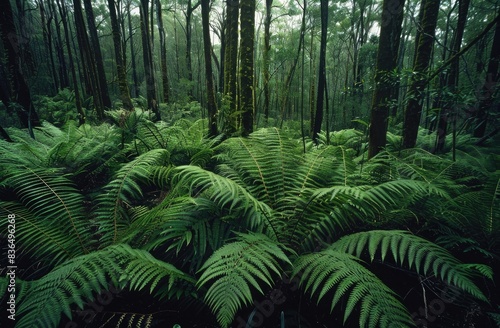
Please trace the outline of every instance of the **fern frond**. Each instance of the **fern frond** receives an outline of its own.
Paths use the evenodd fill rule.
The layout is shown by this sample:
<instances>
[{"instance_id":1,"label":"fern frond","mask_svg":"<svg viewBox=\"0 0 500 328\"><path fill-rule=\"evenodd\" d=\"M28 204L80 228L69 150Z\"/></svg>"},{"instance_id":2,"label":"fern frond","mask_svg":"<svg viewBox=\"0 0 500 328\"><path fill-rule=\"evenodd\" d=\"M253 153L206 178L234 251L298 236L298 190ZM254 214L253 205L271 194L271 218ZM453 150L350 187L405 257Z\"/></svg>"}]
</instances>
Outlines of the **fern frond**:
<instances>
[{"instance_id":1,"label":"fern frond","mask_svg":"<svg viewBox=\"0 0 500 328\"><path fill-rule=\"evenodd\" d=\"M337 305L340 299L347 298L346 307L344 311L344 325L356 306L360 307L359 327L411 327L415 325L408 311L400 301L394 291L388 287L370 271L361 264L358 258L333 248L329 248L320 252L301 256L294 261L294 268L293 275L300 277L300 284L304 290L312 295L317 295L319 303L327 294L332 294L331 311Z\"/></svg>"},{"instance_id":2,"label":"fern frond","mask_svg":"<svg viewBox=\"0 0 500 328\"><path fill-rule=\"evenodd\" d=\"M366 249L372 262L378 255L383 262L389 253L397 264L402 265L406 265L420 274L425 275L433 275L440 278L447 283L455 286L465 291L471 295L479 299L487 302L487 299L477 286L473 282L469 277L474 271L465 267L445 249L427 240L404 231L392 230L390 231L378 230L362 232L352 234L341 238L330 246L334 250L351 254L359 258Z\"/></svg>"},{"instance_id":3,"label":"fern frond","mask_svg":"<svg viewBox=\"0 0 500 328\"><path fill-rule=\"evenodd\" d=\"M155 149L141 155L135 159L124 165L119 169L114 178L104 189L103 194L97 198L98 205L96 211L98 222L101 226L101 231L104 236L101 242L110 243L115 243L118 238L119 230L123 230L122 225L127 225L129 222L126 209L134 199L139 199L142 195L142 190L139 184L140 182L145 183L149 181L151 177L150 168L163 164L168 153L165 149Z\"/></svg>"},{"instance_id":4,"label":"fern frond","mask_svg":"<svg viewBox=\"0 0 500 328\"><path fill-rule=\"evenodd\" d=\"M130 283L132 288L141 289L151 284L153 289L164 276L169 278L169 286L178 279L192 283L192 279L170 265L154 258L144 250L133 249L129 246L124 244L118 244L75 258L64 263L40 279L31 282L25 295L19 301L17 328L39 328L58 327L62 312L71 319L72 315L71 308L73 304L82 309L86 301L92 300L94 294L108 289L112 286L123 288Z\"/></svg>"},{"instance_id":5,"label":"fern frond","mask_svg":"<svg viewBox=\"0 0 500 328\"><path fill-rule=\"evenodd\" d=\"M206 261L200 270L203 272L197 283L200 288L210 283L205 298L207 304L216 314L219 324L225 328L231 323L235 314L242 306L250 304L252 299L252 287L262 294L262 284L273 286L273 274L281 276L282 270L279 262L291 264L281 247L263 234L238 234L237 240L220 248Z\"/></svg>"}]
</instances>

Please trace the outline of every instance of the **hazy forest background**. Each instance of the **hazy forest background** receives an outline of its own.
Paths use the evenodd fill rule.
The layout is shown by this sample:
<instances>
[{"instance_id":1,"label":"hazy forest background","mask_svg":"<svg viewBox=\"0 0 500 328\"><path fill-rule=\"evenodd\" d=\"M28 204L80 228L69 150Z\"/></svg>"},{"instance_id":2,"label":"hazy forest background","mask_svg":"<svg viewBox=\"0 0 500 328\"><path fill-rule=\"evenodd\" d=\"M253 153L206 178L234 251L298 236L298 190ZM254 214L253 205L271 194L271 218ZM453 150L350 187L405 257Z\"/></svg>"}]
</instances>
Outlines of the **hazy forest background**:
<instances>
[{"instance_id":1,"label":"hazy forest background","mask_svg":"<svg viewBox=\"0 0 500 328\"><path fill-rule=\"evenodd\" d=\"M7 307L0 319L2 326L29 327L339 327L500 327L500 170L500 119L498 83L500 58L500 3L496 0L105 0L1 0L0 9L0 237L2 241L1 296ZM18 266L14 275L7 275L9 263Z\"/></svg>"}]
</instances>

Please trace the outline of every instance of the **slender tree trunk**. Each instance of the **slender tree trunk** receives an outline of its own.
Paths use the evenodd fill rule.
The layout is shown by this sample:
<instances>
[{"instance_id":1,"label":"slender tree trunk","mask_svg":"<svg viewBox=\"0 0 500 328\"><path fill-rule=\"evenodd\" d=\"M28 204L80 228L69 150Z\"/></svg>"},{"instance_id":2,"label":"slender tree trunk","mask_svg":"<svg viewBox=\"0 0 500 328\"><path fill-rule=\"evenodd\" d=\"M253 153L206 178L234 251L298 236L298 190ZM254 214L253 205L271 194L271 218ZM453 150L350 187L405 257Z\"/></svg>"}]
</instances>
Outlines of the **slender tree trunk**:
<instances>
[{"instance_id":1,"label":"slender tree trunk","mask_svg":"<svg viewBox=\"0 0 500 328\"><path fill-rule=\"evenodd\" d=\"M108 0L108 5L111 23L115 56L116 68L117 70L118 84L123 107L127 110L131 111L134 108L131 100L126 75L126 70L122 52L122 45L120 33L119 23L117 17L115 4L115 0Z\"/></svg>"},{"instance_id":2,"label":"slender tree trunk","mask_svg":"<svg viewBox=\"0 0 500 328\"><path fill-rule=\"evenodd\" d=\"M68 25L67 12L64 4L61 0L57 0L57 5L60 13L62 25L63 25L65 38L67 49L70 69L73 86L73 88L75 95L75 103L77 111L79 121L80 125L85 123L85 114L83 110L81 99L80 91L78 85L78 81L74 61L72 52L71 43L70 33Z\"/></svg>"},{"instance_id":3,"label":"slender tree trunk","mask_svg":"<svg viewBox=\"0 0 500 328\"><path fill-rule=\"evenodd\" d=\"M234 0L226 0L227 10L226 37L227 43L226 41L224 60L224 85L225 83L224 93L227 98L229 107L224 114L224 131L228 136L237 131L237 123L234 114L237 110L237 64L238 42L238 25L239 3Z\"/></svg>"},{"instance_id":4,"label":"slender tree trunk","mask_svg":"<svg viewBox=\"0 0 500 328\"><path fill-rule=\"evenodd\" d=\"M254 47L255 25L255 0L246 0L241 2L241 17L240 21L241 27L241 36L240 51L240 85L241 89L240 100L242 116L242 136L248 136L253 130L254 104Z\"/></svg>"},{"instance_id":5,"label":"slender tree trunk","mask_svg":"<svg viewBox=\"0 0 500 328\"><path fill-rule=\"evenodd\" d=\"M39 4L40 14L43 33L44 42L46 46L49 58L49 69L51 73L53 81L53 89L55 95L59 89L59 81L54 59L53 42L52 37L52 28L51 23L53 19L52 14L48 15L43 1L40 1Z\"/></svg>"},{"instance_id":6,"label":"slender tree trunk","mask_svg":"<svg viewBox=\"0 0 500 328\"><path fill-rule=\"evenodd\" d=\"M127 1L127 17L128 29L131 58L132 73L133 85L131 91L131 95L135 98L139 97L139 86L137 74L136 61L134 46L133 35L133 31L131 19L131 0Z\"/></svg>"},{"instance_id":7,"label":"slender tree trunk","mask_svg":"<svg viewBox=\"0 0 500 328\"><path fill-rule=\"evenodd\" d=\"M149 31L149 0L141 0L140 9L143 52L144 70L145 70L147 95L148 108L152 109L156 120L160 120L161 119L158 106L156 92L155 83L152 54L151 43L151 37Z\"/></svg>"},{"instance_id":8,"label":"slender tree trunk","mask_svg":"<svg viewBox=\"0 0 500 328\"><path fill-rule=\"evenodd\" d=\"M103 58L96 26L95 22L95 18L92 6L91 0L84 0L85 13L86 13L92 51L95 58L98 86L102 101L102 105L106 108L111 108L112 104L111 103L105 72Z\"/></svg>"},{"instance_id":9,"label":"slender tree trunk","mask_svg":"<svg viewBox=\"0 0 500 328\"><path fill-rule=\"evenodd\" d=\"M186 35L186 54L185 56L186 60L187 78L189 82L193 82L192 63L192 59L191 55L192 49L192 25L191 23L193 11L200 5L200 1L193 5L191 0L188 0L188 3L185 15L186 23L185 31ZM188 91L188 96L191 97L193 96L192 90L192 86L190 84Z\"/></svg>"},{"instance_id":10,"label":"slender tree trunk","mask_svg":"<svg viewBox=\"0 0 500 328\"><path fill-rule=\"evenodd\" d=\"M216 118L217 109L215 97L215 92L213 80L212 64L211 57L212 49L210 37L209 12L210 12L210 0L201 0L202 21L203 37L204 51L205 69L205 73L207 92L207 103L209 127L209 136L216 136L218 132L217 127L217 116Z\"/></svg>"},{"instance_id":11,"label":"slender tree trunk","mask_svg":"<svg viewBox=\"0 0 500 328\"><path fill-rule=\"evenodd\" d=\"M438 122L436 152L441 152L444 148L446 136L448 128L448 122L450 119L455 120L456 118L453 101L448 100L441 103L441 109ZM451 47L450 58L456 55L460 50L465 29L470 1L471 0L458 0L459 6L458 20ZM456 93L456 86L458 85L459 69L459 59L457 56L450 65L448 73L446 86L448 91L452 93Z\"/></svg>"},{"instance_id":12,"label":"slender tree trunk","mask_svg":"<svg viewBox=\"0 0 500 328\"><path fill-rule=\"evenodd\" d=\"M272 8L273 0L265 0L266 8L264 23L264 36L263 59L263 84L264 102L263 107L265 124L267 125L268 120L269 116L270 96L269 84L270 78L270 61L270 51L271 47L270 40L271 35L270 30L271 23L272 17Z\"/></svg>"},{"instance_id":13,"label":"slender tree trunk","mask_svg":"<svg viewBox=\"0 0 500 328\"><path fill-rule=\"evenodd\" d=\"M4 49L6 53L7 69L9 76L7 79L10 83L10 89L7 94L8 98L6 106L9 106L16 102L19 106L15 107L21 126L29 129L31 135L33 138L32 128L40 125L39 119L32 102L30 91L22 72L21 68L22 64L19 52L20 48L18 36L14 22L14 18L11 6L9 1L0 1L0 32Z\"/></svg>"},{"instance_id":14,"label":"slender tree trunk","mask_svg":"<svg viewBox=\"0 0 500 328\"><path fill-rule=\"evenodd\" d=\"M59 65L58 67L58 71L60 83L60 88L63 89L69 87L70 83L68 74L69 70L67 67L66 60L64 54L63 39L61 35L61 25L58 18L57 11L56 12L54 1L48 0L49 9L51 14L54 18L55 31L56 31L55 47Z\"/></svg>"},{"instance_id":15,"label":"slender tree trunk","mask_svg":"<svg viewBox=\"0 0 500 328\"><path fill-rule=\"evenodd\" d=\"M321 0L320 4L321 18L321 30L320 53L319 63L318 78L318 85L316 107L316 111L314 119L314 126L312 136L313 141L317 144L318 142L318 135L321 130L322 123L323 119L323 110L324 98L326 83L326 49L327 37L328 15L328 0Z\"/></svg>"},{"instance_id":16,"label":"slender tree trunk","mask_svg":"<svg viewBox=\"0 0 500 328\"><path fill-rule=\"evenodd\" d=\"M95 59L95 51L93 54L92 52L86 27L84 21L82 5L80 0L73 0L74 17L78 42L81 56L83 60L83 67L84 73L87 77L89 91L92 97L97 116L101 120L104 116L104 108L101 90L99 83Z\"/></svg>"},{"instance_id":17,"label":"slender tree trunk","mask_svg":"<svg viewBox=\"0 0 500 328\"><path fill-rule=\"evenodd\" d=\"M421 115L422 109L423 92L427 83L425 76L428 70L430 62L434 40L435 31L438 17L440 0L424 0L421 4L420 10L424 13L419 15L421 19L420 23L422 30L419 34L416 45L417 46L413 70L415 73L412 79L409 89L409 100L406 108L405 117L403 128L403 148L411 148L415 147Z\"/></svg>"},{"instance_id":18,"label":"slender tree trunk","mask_svg":"<svg viewBox=\"0 0 500 328\"><path fill-rule=\"evenodd\" d=\"M495 91L498 86L499 76L498 72L500 59L500 20L496 24L496 25L492 47L488 64L486 80L482 88L477 112L475 113L476 121L476 127L473 132L473 136L479 138L483 137L486 131L487 120L489 111L492 109L494 102L494 97Z\"/></svg>"},{"instance_id":19,"label":"slender tree trunk","mask_svg":"<svg viewBox=\"0 0 500 328\"><path fill-rule=\"evenodd\" d=\"M373 96L370 122L369 133L369 144L368 157L371 158L376 155L386 144L386 137L388 125L388 119L391 108L397 101L398 91L396 81L391 78L392 71L397 68L397 62L403 16L404 0L399 0L396 6L393 0L383 0L381 28L378 49L376 68L375 83L376 87Z\"/></svg>"},{"instance_id":20,"label":"slender tree trunk","mask_svg":"<svg viewBox=\"0 0 500 328\"><path fill-rule=\"evenodd\" d=\"M163 24L163 18L161 4L160 0L156 0L157 16L158 27L160 42L160 50L161 66L162 84L162 88L163 98L164 102L169 102L169 92L168 67L167 63L166 42L166 38L164 29Z\"/></svg>"}]
</instances>

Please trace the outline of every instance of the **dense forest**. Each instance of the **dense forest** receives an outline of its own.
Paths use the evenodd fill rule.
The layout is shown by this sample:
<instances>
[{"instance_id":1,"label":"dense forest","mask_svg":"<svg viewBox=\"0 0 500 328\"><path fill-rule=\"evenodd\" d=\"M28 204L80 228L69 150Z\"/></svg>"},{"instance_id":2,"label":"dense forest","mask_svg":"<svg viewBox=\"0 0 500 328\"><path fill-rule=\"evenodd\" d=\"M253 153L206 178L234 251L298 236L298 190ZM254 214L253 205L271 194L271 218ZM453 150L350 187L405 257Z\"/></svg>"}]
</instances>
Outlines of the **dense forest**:
<instances>
[{"instance_id":1,"label":"dense forest","mask_svg":"<svg viewBox=\"0 0 500 328\"><path fill-rule=\"evenodd\" d=\"M494 0L87 0L0 0L0 269L1 327L110 327L281 327L441 327L500 327L500 104L498 83L500 58L500 2Z\"/></svg>"}]
</instances>

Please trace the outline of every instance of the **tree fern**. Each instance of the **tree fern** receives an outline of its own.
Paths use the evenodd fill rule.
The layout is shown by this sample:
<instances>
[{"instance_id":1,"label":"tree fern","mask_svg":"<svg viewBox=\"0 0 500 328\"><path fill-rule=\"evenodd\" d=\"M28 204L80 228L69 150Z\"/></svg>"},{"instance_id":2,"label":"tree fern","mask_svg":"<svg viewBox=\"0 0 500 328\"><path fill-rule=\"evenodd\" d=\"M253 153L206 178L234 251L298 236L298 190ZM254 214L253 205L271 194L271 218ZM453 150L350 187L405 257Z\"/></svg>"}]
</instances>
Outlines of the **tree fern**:
<instances>
[{"instance_id":1,"label":"tree fern","mask_svg":"<svg viewBox=\"0 0 500 328\"><path fill-rule=\"evenodd\" d=\"M198 286L202 287L209 284L205 299L208 305L216 314L219 324L225 328L231 323L236 312L244 305L249 305L252 300L252 288L263 294L262 285L273 286L273 273L278 276L282 274L280 262L291 264L281 247L264 235L260 234L238 234L237 240L227 244L216 251L204 264L200 270L203 272L198 281Z\"/></svg>"}]
</instances>

